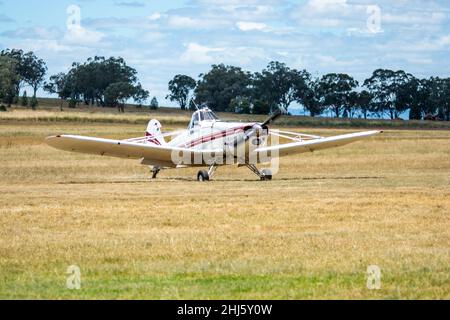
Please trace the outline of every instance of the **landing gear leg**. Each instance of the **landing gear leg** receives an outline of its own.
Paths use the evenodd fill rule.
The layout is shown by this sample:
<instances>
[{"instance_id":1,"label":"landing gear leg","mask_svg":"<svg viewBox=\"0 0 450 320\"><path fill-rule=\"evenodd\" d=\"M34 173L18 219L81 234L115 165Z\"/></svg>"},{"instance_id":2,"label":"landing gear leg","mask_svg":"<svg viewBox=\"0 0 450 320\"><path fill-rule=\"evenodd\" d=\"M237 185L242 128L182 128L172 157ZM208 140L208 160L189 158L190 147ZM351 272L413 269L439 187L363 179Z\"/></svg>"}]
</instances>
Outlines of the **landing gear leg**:
<instances>
[{"instance_id":1,"label":"landing gear leg","mask_svg":"<svg viewBox=\"0 0 450 320\"><path fill-rule=\"evenodd\" d=\"M159 167L153 167L152 171L151 169L152 175L152 179L156 179L157 177L157 176L161 170Z\"/></svg>"},{"instance_id":2,"label":"landing gear leg","mask_svg":"<svg viewBox=\"0 0 450 320\"><path fill-rule=\"evenodd\" d=\"M213 164L209 167L208 174L210 178L214 176L212 175L214 175L217 168L218 167L214 164Z\"/></svg>"},{"instance_id":3,"label":"landing gear leg","mask_svg":"<svg viewBox=\"0 0 450 320\"><path fill-rule=\"evenodd\" d=\"M272 180L272 174L270 170L266 169L264 169L260 171L256 166L252 164L248 164L247 167L260 178L261 181L268 181Z\"/></svg>"}]
</instances>

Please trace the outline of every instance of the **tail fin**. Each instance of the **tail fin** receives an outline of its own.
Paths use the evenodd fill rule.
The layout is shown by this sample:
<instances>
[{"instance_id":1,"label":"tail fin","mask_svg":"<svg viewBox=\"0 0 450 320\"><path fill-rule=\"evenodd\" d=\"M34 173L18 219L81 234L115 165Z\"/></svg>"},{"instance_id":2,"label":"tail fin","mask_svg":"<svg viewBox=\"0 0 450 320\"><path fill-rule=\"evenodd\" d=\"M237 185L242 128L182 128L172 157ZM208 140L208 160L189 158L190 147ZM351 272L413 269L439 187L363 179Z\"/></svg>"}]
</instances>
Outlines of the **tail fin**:
<instances>
[{"instance_id":1,"label":"tail fin","mask_svg":"<svg viewBox=\"0 0 450 320\"><path fill-rule=\"evenodd\" d=\"M160 122L154 119L149 122L146 132L147 142L148 143L149 143L157 145L162 145L166 144L166 143L161 130L162 126Z\"/></svg>"}]
</instances>

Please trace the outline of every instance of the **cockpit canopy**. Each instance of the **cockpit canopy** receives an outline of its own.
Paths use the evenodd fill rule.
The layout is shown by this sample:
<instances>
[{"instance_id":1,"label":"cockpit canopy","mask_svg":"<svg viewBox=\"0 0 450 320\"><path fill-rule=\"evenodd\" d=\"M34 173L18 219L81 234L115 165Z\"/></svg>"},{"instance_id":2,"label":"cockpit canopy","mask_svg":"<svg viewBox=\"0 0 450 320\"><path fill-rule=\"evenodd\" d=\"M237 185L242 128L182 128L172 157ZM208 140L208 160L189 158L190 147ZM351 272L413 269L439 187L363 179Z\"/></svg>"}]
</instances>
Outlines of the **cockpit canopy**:
<instances>
[{"instance_id":1,"label":"cockpit canopy","mask_svg":"<svg viewBox=\"0 0 450 320\"><path fill-rule=\"evenodd\" d=\"M195 112L192 116L191 121L188 128L191 129L200 124L200 122L205 121L219 121L219 118L208 108L204 108Z\"/></svg>"}]
</instances>

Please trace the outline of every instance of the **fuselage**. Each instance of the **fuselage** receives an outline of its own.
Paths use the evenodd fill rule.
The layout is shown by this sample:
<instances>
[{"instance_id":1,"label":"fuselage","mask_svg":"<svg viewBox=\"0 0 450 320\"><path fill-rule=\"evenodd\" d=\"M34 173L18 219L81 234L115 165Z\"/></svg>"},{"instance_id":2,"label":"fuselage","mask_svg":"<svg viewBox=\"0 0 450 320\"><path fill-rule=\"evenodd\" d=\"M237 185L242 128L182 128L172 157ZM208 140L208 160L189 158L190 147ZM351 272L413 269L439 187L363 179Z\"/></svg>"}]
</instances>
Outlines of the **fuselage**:
<instances>
[{"instance_id":1,"label":"fuselage","mask_svg":"<svg viewBox=\"0 0 450 320\"><path fill-rule=\"evenodd\" d=\"M235 140L243 137L246 128L250 128L255 124L253 123L225 122L213 120L205 120L189 128L172 139L168 144L175 147L191 148L196 150L203 149L216 149L226 145L233 144Z\"/></svg>"}]
</instances>

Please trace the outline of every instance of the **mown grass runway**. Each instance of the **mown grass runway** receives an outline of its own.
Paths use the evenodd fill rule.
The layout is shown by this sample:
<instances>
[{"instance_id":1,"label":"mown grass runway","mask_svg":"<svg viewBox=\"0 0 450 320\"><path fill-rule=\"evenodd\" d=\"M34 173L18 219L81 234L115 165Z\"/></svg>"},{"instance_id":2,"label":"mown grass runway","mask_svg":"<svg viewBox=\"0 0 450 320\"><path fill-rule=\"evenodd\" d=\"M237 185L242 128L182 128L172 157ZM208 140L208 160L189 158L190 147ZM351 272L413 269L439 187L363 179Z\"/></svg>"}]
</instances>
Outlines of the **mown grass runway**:
<instances>
[{"instance_id":1,"label":"mown grass runway","mask_svg":"<svg viewBox=\"0 0 450 320\"><path fill-rule=\"evenodd\" d=\"M151 182L148 168L133 161L88 156L61 152L47 147L43 142L44 136L60 133L70 133L119 138L141 136L146 126L132 121L123 123L64 121L0 119L0 298L58 298L233 299L361 298L365 299L450 298L450 131L388 131L380 136L342 148L281 159L281 171L272 182L261 182L245 168L227 167L218 169L213 182L201 184L195 181L196 168L162 172L158 180ZM79 265L83 282L81 290L67 290L66 285L66 268L71 265ZM378 265L382 270L381 290L367 290L365 273L369 265ZM327 135L355 130L295 128L295 130ZM23 116L35 117L37 113L25 112ZM176 122L169 122L169 129L177 128Z\"/></svg>"}]
</instances>

